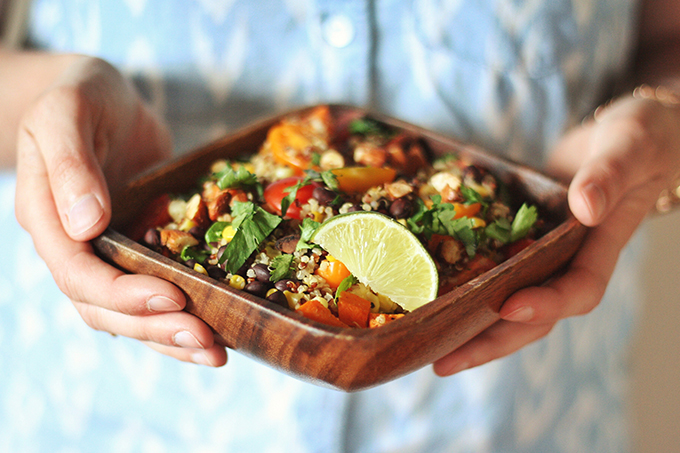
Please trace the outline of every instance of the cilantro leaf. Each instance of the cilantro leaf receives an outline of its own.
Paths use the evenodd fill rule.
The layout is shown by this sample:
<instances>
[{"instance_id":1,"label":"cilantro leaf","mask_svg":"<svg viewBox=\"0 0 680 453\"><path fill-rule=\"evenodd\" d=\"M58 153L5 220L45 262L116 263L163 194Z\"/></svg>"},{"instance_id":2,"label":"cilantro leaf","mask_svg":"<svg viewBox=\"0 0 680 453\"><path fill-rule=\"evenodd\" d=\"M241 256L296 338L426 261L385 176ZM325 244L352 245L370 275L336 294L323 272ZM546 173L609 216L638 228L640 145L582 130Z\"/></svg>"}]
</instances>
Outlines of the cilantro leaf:
<instances>
[{"instance_id":1,"label":"cilantro leaf","mask_svg":"<svg viewBox=\"0 0 680 453\"><path fill-rule=\"evenodd\" d=\"M239 166L237 170L234 170L231 166L227 166L226 168L215 175L217 186L221 189L238 188L246 186L253 186L260 183L259 182L256 175L251 173L243 166Z\"/></svg>"},{"instance_id":2,"label":"cilantro leaf","mask_svg":"<svg viewBox=\"0 0 680 453\"><path fill-rule=\"evenodd\" d=\"M350 274L350 275L344 278L341 282L336 291L335 298L337 300L342 292L347 290L351 288L354 284L358 283L358 280L354 275Z\"/></svg>"},{"instance_id":3,"label":"cilantro leaf","mask_svg":"<svg viewBox=\"0 0 680 453\"><path fill-rule=\"evenodd\" d=\"M497 240L504 244L510 242L511 234L511 223L505 218L500 218L486 226L485 230L485 234L489 237L493 239Z\"/></svg>"},{"instance_id":4,"label":"cilantro leaf","mask_svg":"<svg viewBox=\"0 0 680 453\"><path fill-rule=\"evenodd\" d=\"M214 222L206 232L204 236L206 243L210 244L211 243L217 242L221 239L223 231L230 223L228 222L216 221L218 222Z\"/></svg>"},{"instance_id":5,"label":"cilantro leaf","mask_svg":"<svg viewBox=\"0 0 680 453\"><path fill-rule=\"evenodd\" d=\"M322 181L330 190L335 191L339 191L339 186L336 175L330 169L321 173L320 176Z\"/></svg>"},{"instance_id":6,"label":"cilantro leaf","mask_svg":"<svg viewBox=\"0 0 680 453\"><path fill-rule=\"evenodd\" d=\"M320 225L320 223L315 221L310 218L304 218L300 225L301 235L296 247L296 250L308 249L317 246L314 244L310 244L310 240Z\"/></svg>"},{"instance_id":7,"label":"cilantro leaf","mask_svg":"<svg viewBox=\"0 0 680 453\"><path fill-rule=\"evenodd\" d=\"M528 206L525 202L518 211L512 223L511 230L511 235L510 242L514 242L526 236L531 228L535 223L538 217L537 207L533 206Z\"/></svg>"},{"instance_id":8,"label":"cilantro leaf","mask_svg":"<svg viewBox=\"0 0 680 453\"><path fill-rule=\"evenodd\" d=\"M270 281L275 282L287 278L289 278L292 273L292 267L294 256L293 254L282 254L275 257L272 261L270 265L271 271L270 277Z\"/></svg>"},{"instance_id":9,"label":"cilantro leaf","mask_svg":"<svg viewBox=\"0 0 680 453\"><path fill-rule=\"evenodd\" d=\"M190 246L185 246L181 252L180 257L182 260L187 261L193 259L201 263L205 261L210 255L210 253L206 251L197 249Z\"/></svg>"},{"instance_id":10,"label":"cilantro leaf","mask_svg":"<svg viewBox=\"0 0 680 453\"><path fill-rule=\"evenodd\" d=\"M222 263L227 262L227 270L232 273L236 273L254 251L258 248L260 244L282 221L281 217L268 213L258 206L256 206L251 202L235 202L231 212L234 217L232 225L236 232L233 238L228 244L219 262Z\"/></svg>"},{"instance_id":11,"label":"cilantro leaf","mask_svg":"<svg viewBox=\"0 0 680 453\"><path fill-rule=\"evenodd\" d=\"M479 203L484 206L488 205L484 198L475 190L465 185L461 185L460 188L461 193L465 199L465 204Z\"/></svg>"}]
</instances>

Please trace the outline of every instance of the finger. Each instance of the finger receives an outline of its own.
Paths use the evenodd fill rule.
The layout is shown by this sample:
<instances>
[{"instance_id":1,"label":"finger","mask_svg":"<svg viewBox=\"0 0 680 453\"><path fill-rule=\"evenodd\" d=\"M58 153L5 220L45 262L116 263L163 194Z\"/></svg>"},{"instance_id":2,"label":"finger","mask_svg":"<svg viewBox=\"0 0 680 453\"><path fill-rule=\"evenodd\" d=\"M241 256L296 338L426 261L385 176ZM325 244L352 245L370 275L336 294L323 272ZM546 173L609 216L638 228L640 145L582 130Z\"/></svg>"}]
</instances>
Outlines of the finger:
<instances>
[{"instance_id":1,"label":"finger","mask_svg":"<svg viewBox=\"0 0 680 453\"><path fill-rule=\"evenodd\" d=\"M225 347L215 344L211 347L206 349L196 349L167 346L151 342L145 342L145 344L156 351L173 358L183 361L214 367L219 367L223 366L227 363L228 357L227 352Z\"/></svg>"},{"instance_id":2,"label":"finger","mask_svg":"<svg viewBox=\"0 0 680 453\"><path fill-rule=\"evenodd\" d=\"M627 100L613 106L592 129L592 135L586 144L589 155L574 177L568 191L569 206L577 219L587 226L597 225L614 209L626 193L643 185L652 185L657 192L663 189L669 170L673 164L673 154L668 148L669 143L668 130L675 131L674 127L664 130L658 128L658 123L668 121L668 115L677 115L655 104L650 105L631 100Z\"/></svg>"},{"instance_id":3,"label":"finger","mask_svg":"<svg viewBox=\"0 0 680 453\"><path fill-rule=\"evenodd\" d=\"M105 135L95 130L99 114L87 101L82 91L67 86L53 90L39 101L25 119L19 132L18 149L25 165L32 164L31 169L35 172L45 172L63 229L75 240L88 240L94 238L104 230L111 217L109 195L104 178L95 154L95 139L99 149L105 151L108 145Z\"/></svg>"},{"instance_id":4,"label":"finger","mask_svg":"<svg viewBox=\"0 0 680 453\"><path fill-rule=\"evenodd\" d=\"M434 362L433 367L434 372L440 376L448 376L472 367L479 366L496 359L512 354L526 345L543 337L550 332L554 324L530 325L513 323L501 320L491 326L459 348Z\"/></svg>"},{"instance_id":5,"label":"finger","mask_svg":"<svg viewBox=\"0 0 680 453\"><path fill-rule=\"evenodd\" d=\"M162 311L181 310L185 305L185 297L179 289L167 281L150 276L136 275L127 275L102 261L94 255L89 243L73 241L64 231L52 200L52 195L48 180L46 168L42 163L40 154L25 151L19 153L17 172L16 210L17 218L24 228L31 234L38 254L44 259L61 291L73 300L87 301L107 309L129 314L150 314ZM24 147L33 145L30 136L24 136Z\"/></svg>"},{"instance_id":6,"label":"finger","mask_svg":"<svg viewBox=\"0 0 680 453\"><path fill-rule=\"evenodd\" d=\"M620 250L624 247L654 202L655 190L645 185L628 194L621 201L603 224L589 231L579 251L564 274L541 287L532 287L519 291L511 296L502 306L500 312L501 318L509 321L540 324L554 322L567 317L586 314L596 307L603 296L619 257Z\"/></svg>"},{"instance_id":7,"label":"finger","mask_svg":"<svg viewBox=\"0 0 680 453\"><path fill-rule=\"evenodd\" d=\"M208 349L214 345L214 333L204 322L195 316L183 311L163 313L145 317L133 316L104 309L94 305L76 301L72 302L85 322L93 329L144 341L148 341L168 346L196 349Z\"/></svg>"}]
</instances>

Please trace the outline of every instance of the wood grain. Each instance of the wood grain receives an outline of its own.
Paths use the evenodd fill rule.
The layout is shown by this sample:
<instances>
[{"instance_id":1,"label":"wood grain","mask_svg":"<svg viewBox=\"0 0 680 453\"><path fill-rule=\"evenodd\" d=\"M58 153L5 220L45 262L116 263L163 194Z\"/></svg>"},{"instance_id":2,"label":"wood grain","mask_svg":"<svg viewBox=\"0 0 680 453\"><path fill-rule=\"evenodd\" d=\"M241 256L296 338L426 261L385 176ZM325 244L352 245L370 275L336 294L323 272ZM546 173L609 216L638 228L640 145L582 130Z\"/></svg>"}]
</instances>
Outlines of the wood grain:
<instances>
[{"instance_id":1,"label":"wood grain","mask_svg":"<svg viewBox=\"0 0 680 453\"><path fill-rule=\"evenodd\" d=\"M357 391L378 385L419 369L458 347L499 319L498 313L504 300L518 289L542 283L568 262L578 248L586 231L569 213L563 186L532 170L492 156L477 148L463 145L455 140L390 118L374 115L378 119L421 135L436 155L453 152L489 169L518 195L538 204L542 216L556 226L532 245L500 265L398 320L376 329L345 329L326 326L307 319L296 313L212 279L156 253L121 234L156 196L165 193L179 193L193 188L215 159L256 152L270 126L281 117L270 118L144 174L113 195L114 209L111 227L92 243L100 256L128 272L154 275L174 283L186 293L188 301L186 310L202 319L214 329L219 342L298 378L345 391ZM333 115L343 118L355 117L366 112L348 106L332 106Z\"/></svg>"}]
</instances>

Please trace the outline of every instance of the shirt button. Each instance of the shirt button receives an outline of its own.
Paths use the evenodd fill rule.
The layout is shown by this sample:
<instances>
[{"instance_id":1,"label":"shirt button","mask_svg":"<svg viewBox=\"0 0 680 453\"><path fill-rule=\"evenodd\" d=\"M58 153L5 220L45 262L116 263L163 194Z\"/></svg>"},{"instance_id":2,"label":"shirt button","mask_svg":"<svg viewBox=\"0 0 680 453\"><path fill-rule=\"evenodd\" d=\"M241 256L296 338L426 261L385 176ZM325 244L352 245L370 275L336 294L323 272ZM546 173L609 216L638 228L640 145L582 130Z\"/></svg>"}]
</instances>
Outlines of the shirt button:
<instances>
[{"instance_id":1,"label":"shirt button","mask_svg":"<svg viewBox=\"0 0 680 453\"><path fill-rule=\"evenodd\" d=\"M323 36L326 42L330 45L337 48L342 48L348 45L353 39L355 35L355 30L353 24L347 16L341 15L333 15L326 19L323 24Z\"/></svg>"}]
</instances>

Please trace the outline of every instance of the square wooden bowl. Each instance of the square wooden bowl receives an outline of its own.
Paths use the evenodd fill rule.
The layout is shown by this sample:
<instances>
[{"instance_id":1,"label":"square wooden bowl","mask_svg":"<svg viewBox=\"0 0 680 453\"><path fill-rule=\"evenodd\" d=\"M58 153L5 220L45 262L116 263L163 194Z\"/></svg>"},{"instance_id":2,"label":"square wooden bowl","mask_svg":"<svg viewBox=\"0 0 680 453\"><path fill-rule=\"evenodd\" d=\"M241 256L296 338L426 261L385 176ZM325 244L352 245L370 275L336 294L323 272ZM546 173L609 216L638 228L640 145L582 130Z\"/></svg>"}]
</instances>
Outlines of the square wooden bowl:
<instances>
[{"instance_id":1,"label":"square wooden bowl","mask_svg":"<svg viewBox=\"0 0 680 453\"><path fill-rule=\"evenodd\" d=\"M378 385L419 369L458 347L498 320L501 304L512 294L522 288L543 283L568 262L580 245L586 230L569 212L564 186L529 168L509 162L451 138L384 116L371 114L372 118L422 137L437 156L453 153L489 170L510 188L515 197L537 205L541 217L554 226L531 246L491 270L384 327L369 329L337 328L317 323L268 301L237 290L161 255L121 234L156 197L165 193L183 193L196 188L198 179L207 174L212 162L219 158L233 158L257 152L269 128L284 116L306 110L301 109L262 121L143 174L113 194L113 217L111 226L92 243L99 256L127 272L154 275L174 283L187 294L186 311L198 316L215 330L217 342L299 378L345 391L357 391ZM347 118L369 113L355 107L332 105L333 116Z\"/></svg>"}]
</instances>

